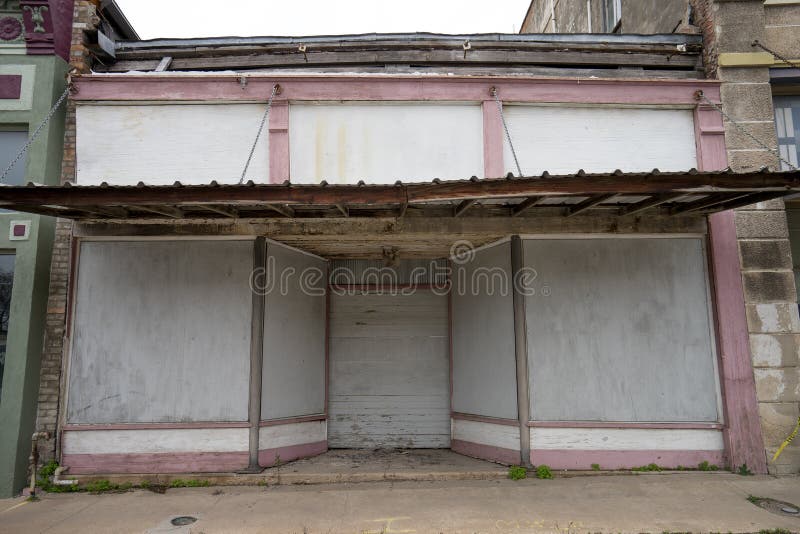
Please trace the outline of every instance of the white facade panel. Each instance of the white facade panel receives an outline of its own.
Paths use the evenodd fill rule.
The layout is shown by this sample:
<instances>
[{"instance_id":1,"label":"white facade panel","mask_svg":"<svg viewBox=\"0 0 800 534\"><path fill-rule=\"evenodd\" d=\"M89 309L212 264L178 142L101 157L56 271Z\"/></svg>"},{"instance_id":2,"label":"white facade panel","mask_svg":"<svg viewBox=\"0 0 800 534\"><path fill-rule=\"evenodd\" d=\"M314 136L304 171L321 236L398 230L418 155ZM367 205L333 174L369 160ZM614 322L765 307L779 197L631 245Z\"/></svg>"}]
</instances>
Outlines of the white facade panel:
<instances>
[{"instance_id":1,"label":"white facade panel","mask_svg":"<svg viewBox=\"0 0 800 534\"><path fill-rule=\"evenodd\" d=\"M427 181L434 179L465 179L471 176L483 176L483 123L481 107L477 104L388 103L376 104L358 103L348 104L290 104L289 134L290 138L290 173L292 183L317 183L324 180L330 183L356 183L360 180L370 183L390 184L400 180L404 182Z\"/></svg>"},{"instance_id":2,"label":"white facade panel","mask_svg":"<svg viewBox=\"0 0 800 534\"><path fill-rule=\"evenodd\" d=\"M582 169L588 172L609 172L619 169L627 172L648 171L657 168L663 171L685 171L697 166L693 113L689 110L595 107L577 107L507 104L503 110L524 175L538 175L547 170L551 174L572 174ZM508 142L504 139L504 159L506 172L518 174Z\"/></svg>"},{"instance_id":3,"label":"white facade panel","mask_svg":"<svg viewBox=\"0 0 800 534\"><path fill-rule=\"evenodd\" d=\"M134 185L141 181L149 185L170 185L177 180L185 184L206 184L214 180L220 183L237 183L255 139L265 106L258 104L150 104L146 105L78 105L76 112L76 130L77 182L81 185L97 185L104 181L114 185ZM250 164L246 180L262 183L268 182L268 133L265 129L260 137Z\"/></svg>"}]
</instances>

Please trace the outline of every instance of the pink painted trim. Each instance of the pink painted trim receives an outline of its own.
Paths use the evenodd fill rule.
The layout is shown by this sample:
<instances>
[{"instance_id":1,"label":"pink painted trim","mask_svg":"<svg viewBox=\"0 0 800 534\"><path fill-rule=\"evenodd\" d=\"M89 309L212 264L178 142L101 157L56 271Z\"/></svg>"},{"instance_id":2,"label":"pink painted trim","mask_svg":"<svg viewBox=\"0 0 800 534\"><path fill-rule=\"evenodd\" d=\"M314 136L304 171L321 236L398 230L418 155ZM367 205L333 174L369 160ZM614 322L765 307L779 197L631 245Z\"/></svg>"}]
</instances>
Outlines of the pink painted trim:
<instances>
[{"instance_id":1,"label":"pink painted trim","mask_svg":"<svg viewBox=\"0 0 800 534\"><path fill-rule=\"evenodd\" d=\"M69 475L94 474L128 474L226 472L236 471L245 468L248 464L249 455L247 451L241 452L167 453L94 454L63 454L60 465L69 466Z\"/></svg>"},{"instance_id":2,"label":"pink painted trim","mask_svg":"<svg viewBox=\"0 0 800 534\"><path fill-rule=\"evenodd\" d=\"M281 102L274 102L270 112L269 127L269 183L278 184L290 179L290 162L289 139L289 106L287 101Z\"/></svg>"},{"instance_id":3,"label":"pink painted trim","mask_svg":"<svg viewBox=\"0 0 800 534\"><path fill-rule=\"evenodd\" d=\"M75 80L78 90L75 100L254 101L266 101L275 82L280 82L283 91L281 99L291 101L338 101L460 101L483 102L490 98L489 89L494 86L505 101L518 102L610 103L625 104L662 104L696 106L695 91L702 89L707 97L715 102L719 101L719 82L712 80L590 80L574 78L543 78L445 77L441 76L417 77L358 76L354 77L307 76L265 77L249 76L246 90L242 90L238 76L210 76L178 77L171 75L134 76L130 75L79 76Z\"/></svg>"},{"instance_id":4,"label":"pink painted trim","mask_svg":"<svg viewBox=\"0 0 800 534\"><path fill-rule=\"evenodd\" d=\"M726 465L724 451L710 451L684 450L680 451L664 450L563 450L533 449L530 460L533 465L546 465L553 469L566 470L588 470L592 468L592 464L598 464L602 470L628 469L654 463L661 467L668 468L675 468L679 466L695 468L702 462L707 461L722 468Z\"/></svg>"},{"instance_id":5,"label":"pink painted trim","mask_svg":"<svg viewBox=\"0 0 800 534\"><path fill-rule=\"evenodd\" d=\"M725 132L722 117L718 112L709 106L699 105L694 110L695 139L697 154L697 168L704 170L720 170L727 167L727 155L725 145Z\"/></svg>"},{"instance_id":6,"label":"pink painted trim","mask_svg":"<svg viewBox=\"0 0 800 534\"><path fill-rule=\"evenodd\" d=\"M288 461L315 456L325 453L328 450L327 441L321 441L319 442L282 447L271 449L260 450L258 456L260 466L265 467L273 466L279 457L281 463Z\"/></svg>"},{"instance_id":7,"label":"pink painted trim","mask_svg":"<svg viewBox=\"0 0 800 534\"><path fill-rule=\"evenodd\" d=\"M527 423L527 427L544 428L601 428L624 429L694 429L717 430L723 429L724 425L720 423L649 423L627 422L581 422L577 421L573 422L567 421L531 421Z\"/></svg>"},{"instance_id":8,"label":"pink painted trim","mask_svg":"<svg viewBox=\"0 0 800 534\"><path fill-rule=\"evenodd\" d=\"M504 138L504 134L501 117L496 103L493 99L482 102L483 122L483 145L484 167L484 177L489 178L498 178L504 176L504 147L503 142Z\"/></svg>"},{"instance_id":9,"label":"pink painted trim","mask_svg":"<svg viewBox=\"0 0 800 534\"><path fill-rule=\"evenodd\" d=\"M204 422L174 423L167 422L163 423L129 423L107 424L65 424L62 428L63 431L88 431L111 430L158 430L181 429L202 429L225 428L249 428L249 422Z\"/></svg>"},{"instance_id":10,"label":"pink painted trim","mask_svg":"<svg viewBox=\"0 0 800 534\"><path fill-rule=\"evenodd\" d=\"M260 421L259 426L261 427L278 426L287 424L291 424L307 422L322 421L326 420L327 416L324 414L316 414L314 415L302 416L291 418L264 420Z\"/></svg>"},{"instance_id":11,"label":"pink painted trim","mask_svg":"<svg viewBox=\"0 0 800 534\"><path fill-rule=\"evenodd\" d=\"M519 420L499 418L456 412L451 412L451 418L458 420L463 420L479 422L500 425L519 427Z\"/></svg>"},{"instance_id":12,"label":"pink painted trim","mask_svg":"<svg viewBox=\"0 0 800 534\"><path fill-rule=\"evenodd\" d=\"M520 451L470 442L453 439L451 442L451 450L457 453L476 458L508 465L517 465L521 463Z\"/></svg>"},{"instance_id":13,"label":"pink painted trim","mask_svg":"<svg viewBox=\"0 0 800 534\"><path fill-rule=\"evenodd\" d=\"M709 242L713 280L719 359L726 427L722 432L732 469L745 464L755 473L767 473L767 466L752 365L739 255L734 216L734 212L728 211L709 216Z\"/></svg>"},{"instance_id":14,"label":"pink painted trim","mask_svg":"<svg viewBox=\"0 0 800 534\"><path fill-rule=\"evenodd\" d=\"M0 75L0 99L19 99L21 94L21 87L22 75Z\"/></svg>"}]
</instances>

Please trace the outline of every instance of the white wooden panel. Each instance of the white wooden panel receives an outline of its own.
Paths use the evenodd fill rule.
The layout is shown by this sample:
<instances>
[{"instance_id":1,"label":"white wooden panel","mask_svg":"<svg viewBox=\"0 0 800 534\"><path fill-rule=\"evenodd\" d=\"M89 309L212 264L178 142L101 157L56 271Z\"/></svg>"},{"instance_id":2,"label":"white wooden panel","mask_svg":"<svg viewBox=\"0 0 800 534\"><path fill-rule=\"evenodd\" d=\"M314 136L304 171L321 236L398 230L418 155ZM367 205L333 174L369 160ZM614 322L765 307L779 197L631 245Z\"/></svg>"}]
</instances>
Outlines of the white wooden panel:
<instances>
[{"instance_id":1,"label":"white wooden panel","mask_svg":"<svg viewBox=\"0 0 800 534\"><path fill-rule=\"evenodd\" d=\"M619 169L626 171L647 171L657 168L663 171L683 171L697 166L693 116L690 110L512 105L506 105L504 111L515 148L525 175L537 175L546 170L552 174L568 174L583 169L587 172L607 172ZM504 159L506 172L518 173L508 144L505 140Z\"/></svg>"},{"instance_id":2,"label":"white wooden panel","mask_svg":"<svg viewBox=\"0 0 800 534\"><path fill-rule=\"evenodd\" d=\"M365 448L382 447L432 448L449 447L450 428L447 299L426 290L419 290L411 295L331 295L329 435L329 447Z\"/></svg>"},{"instance_id":3,"label":"white wooden panel","mask_svg":"<svg viewBox=\"0 0 800 534\"><path fill-rule=\"evenodd\" d=\"M263 342L262 401L261 419L267 420L323 413L325 409L325 373L327 264L323 259L271 242L267 245L267 278L273 282L265 286L264 338Z\"/></svg>"},{"instance_id":4,"label":"white wooden panel","mask_svg":"<svg viewBox=\"0 0 800 534\"><path fill-rule=\"evenodd\" d=\"M591 428L531 428L531 447L537 449L616 450L720 450L724 448L721 430L703 429L613 429Z\"/></svg>"},{"instance_id":5,"label":"white wooden panel","mask_svg":"<svg viewBox=\"0 0 800 534\"><path fill-rule=\"evenodd\" d=\"M63 454L115 454L138 453L191 452L232 452L248 450L249 429L245 428L213 428L209 429L152 429L130 430L94 430L64 431Z\"/></svg>"},{"instance_id":6,"label":"white wooden panel","mask_svg":"<svg viewBox=\"0 0 800 534\"><path fill-rule=\"evenodd\" d=\"M511 257L510 244L506 242L476 252L472 261L461 265L454 263L454 280L456 284L452 293L453 334L453 411L499 418L517 419L516 370L512 292L507 281L511 279ZM506 281L505 288L498 280Z\"/></svg>"},{"instance_id":7,"label":"white wooden panel","mask_svg":"<svg viewBox=\"0 0 800 534\"><path fill-rule=\"evenodd\" d=\"M83 242L80 249L72 350L70 356L67 422L93 424L247 420L252 297L249 280L252 269L253 245L251 241L121 241Z\"/></svg>"},{"instance_id":8,"label":"white wooden panel","mask_svg":"<svg viewBox=\"0 0 800 534\"><path fill-rule=\"evenodd\" d=\"M501 425L475 421L456 419L452 419L452 439L468 442L514 450L520 450L520 437L519 428L511 425Z\"/></svg>"},{"instance_id":9,"label":"white wooden panel","mask_svg":"<svg viewBox=\"0 0 800 534\"><path fill-rule=\"evenodd\" d=\"M548 296L540 293L526 297L526 312L531 394L530 403L533 420L542 421L684 422L717 422L719 418L715 358L703 243L701 238L650 238L610 239L544 239L524 241L525 265L537 272L537 281L551 288Z\"/></svg>"},{"instance_id":10,"label":"white wooden panel","mask_svg":"<svg viewBox=\"0 0 800 534\"><path fill-rule=\"evenodd\" d=\"M82 185L94 185L106 181L111 184L131 185L141 181L147 184L171 184L176 180L186 184L203 184L215 180L221 183L237 183L256 135L264 109L262 104L197 104L155 105L80 105L76 109L77 147L77 182ZM268 134L262 132L247 174L247 179L263 183L268 181Z\"/></svg>"},{"instance_id":11,"label":"white wooden panel","mask_svg":"<svg viewBox=\"0 0 800 534\"><path fill-rule=\"evenodd\" d=\"M311 422L293 423L278 425L261 427L259 433L259 448L263 450L268 449L298 445L321 442L327 440L327 427L325 421L309 421Z\"/></svg>"},{"instance_id":12,"label":"white wooden panel","mask_svg":"<svg viewBox=\"0 0 800 534\"><path fill-rule=\"evenodd\" d=\"M371 183L383 183L429 181L435 178L446 179L463 179L472 176L483 176L483 128L481 107L477 104L431 104L427 103L341 104L295 104L290 106L290 155L291 181L295 183L314 183L325 180L331 183L355 183L361 180Z\"/></svg>"}]
</instances>

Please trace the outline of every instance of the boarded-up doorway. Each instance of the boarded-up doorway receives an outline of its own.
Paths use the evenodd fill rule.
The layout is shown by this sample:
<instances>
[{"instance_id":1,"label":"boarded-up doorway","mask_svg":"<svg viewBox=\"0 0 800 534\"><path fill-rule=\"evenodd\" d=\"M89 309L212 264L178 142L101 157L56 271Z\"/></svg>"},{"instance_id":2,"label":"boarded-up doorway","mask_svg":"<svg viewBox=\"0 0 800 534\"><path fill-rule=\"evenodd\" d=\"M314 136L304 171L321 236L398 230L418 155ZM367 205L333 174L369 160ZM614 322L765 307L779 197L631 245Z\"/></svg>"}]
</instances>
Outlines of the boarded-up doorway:
<instances>
[{"instance_id":1,"label":"boarded-up doorway","mask_svg":"<svg viewBox=\"0 0 800 534\"><path fill-rule=\"evenodd\" d=\"M330 385L328 441L330 448L446 448L450 446L448 308L446 296L437 294L429 289L413 289L393 294L380 291L359 292L343 295L331 294L330 309Z\"/></svg>"}]
</instances>

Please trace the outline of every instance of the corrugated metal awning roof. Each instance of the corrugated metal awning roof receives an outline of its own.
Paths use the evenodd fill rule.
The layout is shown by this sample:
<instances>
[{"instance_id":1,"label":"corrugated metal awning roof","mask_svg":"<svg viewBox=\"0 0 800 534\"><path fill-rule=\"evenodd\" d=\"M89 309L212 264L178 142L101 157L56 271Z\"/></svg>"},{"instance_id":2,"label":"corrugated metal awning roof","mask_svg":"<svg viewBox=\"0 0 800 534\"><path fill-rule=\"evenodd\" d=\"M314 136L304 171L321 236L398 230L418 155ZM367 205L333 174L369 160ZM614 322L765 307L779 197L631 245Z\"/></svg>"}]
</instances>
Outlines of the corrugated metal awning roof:
<instances>
[{"instance_id":1,"label":"corrugated metal awning roof","mask_svg":"<svg viewBox=\"0 0 800 534\"><path fill-rule=\"evenodd\" d=\"M49 186L33 185L0 187L0 207L15 210L74 219L117 219L121 220L167 218L175 219L308 217L398 217L413 212L431 216L459 217L472 215L505 217L536 214L537 210L560 210L561 215L570 216L593 210L605 210L621 216L639 214L654 210L675 214L705 214L739 207L800 192L800 171L774 172L765 169L756 172L738 173L731 171L703 172L692 169L686 172L609 173L589 174L580 171L572 175L552 176L546 173L536 177L456 180L384 185L359 183L354 185L312 184L258 184L254 183L186 185L176 182L171 185L75 185Z\"/></svg>"}]
</instances>

